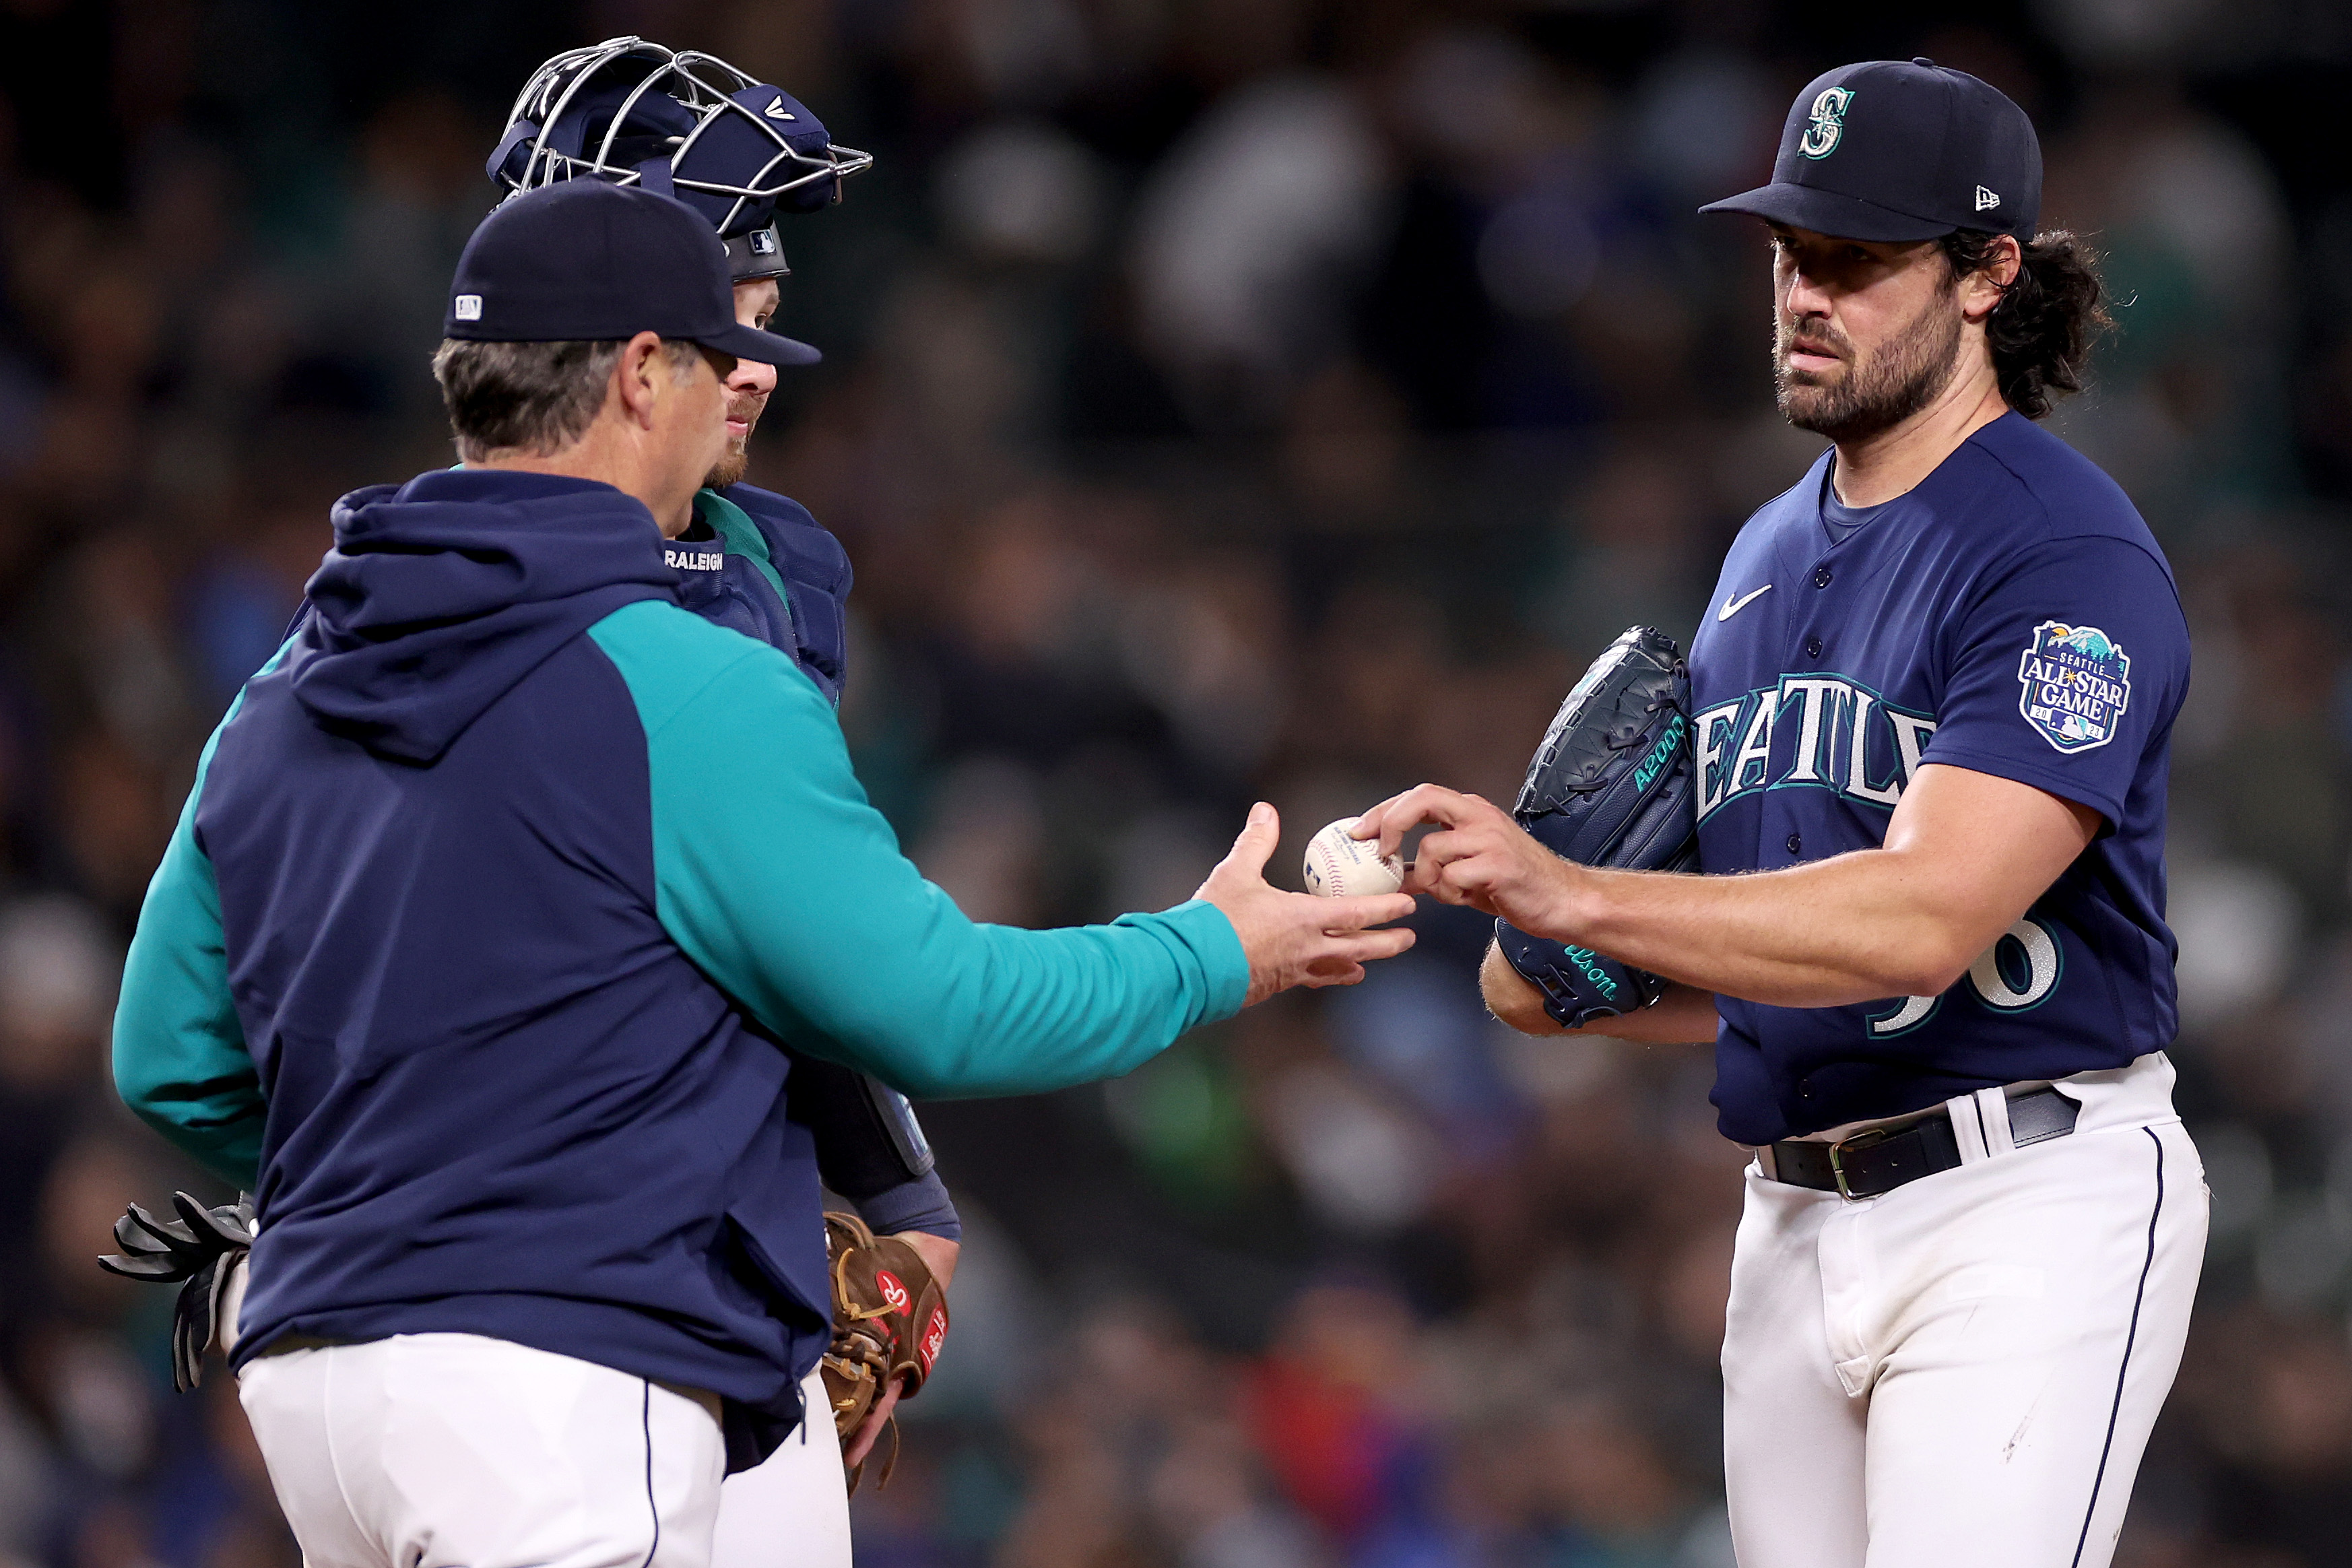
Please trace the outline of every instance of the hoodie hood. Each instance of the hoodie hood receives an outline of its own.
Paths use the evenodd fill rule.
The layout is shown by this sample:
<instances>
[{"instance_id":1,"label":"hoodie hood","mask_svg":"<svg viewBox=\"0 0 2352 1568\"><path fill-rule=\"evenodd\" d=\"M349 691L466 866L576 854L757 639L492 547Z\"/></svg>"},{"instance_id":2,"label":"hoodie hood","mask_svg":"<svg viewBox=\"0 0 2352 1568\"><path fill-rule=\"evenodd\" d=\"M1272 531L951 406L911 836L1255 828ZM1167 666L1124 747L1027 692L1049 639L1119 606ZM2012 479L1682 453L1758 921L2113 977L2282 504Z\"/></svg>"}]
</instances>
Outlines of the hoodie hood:
<instances>
[{"instance_id":1,"label":"hoodie hood","mask_svg":"<svg viewBox=\"0 0 2352 1568\"><path fill-rule=\"evenodd\" d=\"M381 485L352 491L332 509L335 544L307 586L307 603L289 659L293 695L321 726L359 742L378 755L430 764L487 709L571 639L623 605L641 599L674 599L675 574L662 560L662 533L643 503L600 481L500 470L462 469L429 471L402 486Z\"/></svg>"}]
</instances>

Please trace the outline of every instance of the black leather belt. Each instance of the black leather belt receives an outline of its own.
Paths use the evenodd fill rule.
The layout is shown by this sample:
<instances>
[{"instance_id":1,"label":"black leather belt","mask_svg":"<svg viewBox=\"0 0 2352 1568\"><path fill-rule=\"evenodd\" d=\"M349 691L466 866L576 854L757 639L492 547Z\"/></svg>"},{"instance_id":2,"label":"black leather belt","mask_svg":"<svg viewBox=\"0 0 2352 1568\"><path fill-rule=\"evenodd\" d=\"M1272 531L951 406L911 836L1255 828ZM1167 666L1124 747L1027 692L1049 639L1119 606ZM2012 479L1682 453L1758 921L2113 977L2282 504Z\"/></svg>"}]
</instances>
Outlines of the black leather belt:
<instances>
[{"instance_id":1,"label":"black leather belt","mask_svg":"<svg viewBox=\"0 0 2352 1568\"><path fill-rule=\"evenodd\" d=\"M1840 1142L1783 1141L1770 1145L1773 1173L1779 1181L1816 1190L1834 1192L1848 1199L1877 1196L1915 1180L1958 1167L1963 1163L1948 1111L1940 1110L1900 1130L1869 1129ZM2055 1089L2044 1088L2009 1099L2008 1110L2014 1145L2021 1147L2069 1134L2074 1130L2078 1103Z\"/></svg>"}]
</instances>

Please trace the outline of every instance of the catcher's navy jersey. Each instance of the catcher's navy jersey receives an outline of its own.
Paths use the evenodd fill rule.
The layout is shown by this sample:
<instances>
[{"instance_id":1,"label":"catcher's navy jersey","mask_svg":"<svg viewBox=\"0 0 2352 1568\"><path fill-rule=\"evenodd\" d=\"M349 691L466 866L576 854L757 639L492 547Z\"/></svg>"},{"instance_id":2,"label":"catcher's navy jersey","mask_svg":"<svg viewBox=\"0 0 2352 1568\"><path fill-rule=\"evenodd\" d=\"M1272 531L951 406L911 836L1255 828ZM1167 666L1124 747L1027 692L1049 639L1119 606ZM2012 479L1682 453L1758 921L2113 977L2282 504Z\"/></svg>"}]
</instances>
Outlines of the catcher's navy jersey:
<instances>
[{"instance_id":1,"label":"catcher's navy jersey","mask_svg":"<svg viewBox=\"0 0 2352 1568\"><path fill-rule=\"evenodd\" d=\"M1918 1109L1981 1087L2118 1067L2169 1043L2175 1030L2174 941L2164 921L2163 847L2169 734L2189 678L2188 631L2167 561L2133 506L2115 482L2054 437L2013 413L1979 430L1919 485L1839 538L1822 515L1832 455L1752 518L1734 543L1691 652L1702 870L1713 874L1774 868L1879 845L1901 792L1921 764L1945 763L2012 779L2095 808L2105 820L2097 837L2024 917L1944 994L1806 1010L1721 999L1715 1100L1724 1133L1749 1145Z\"/></svg>"}]
</instances>

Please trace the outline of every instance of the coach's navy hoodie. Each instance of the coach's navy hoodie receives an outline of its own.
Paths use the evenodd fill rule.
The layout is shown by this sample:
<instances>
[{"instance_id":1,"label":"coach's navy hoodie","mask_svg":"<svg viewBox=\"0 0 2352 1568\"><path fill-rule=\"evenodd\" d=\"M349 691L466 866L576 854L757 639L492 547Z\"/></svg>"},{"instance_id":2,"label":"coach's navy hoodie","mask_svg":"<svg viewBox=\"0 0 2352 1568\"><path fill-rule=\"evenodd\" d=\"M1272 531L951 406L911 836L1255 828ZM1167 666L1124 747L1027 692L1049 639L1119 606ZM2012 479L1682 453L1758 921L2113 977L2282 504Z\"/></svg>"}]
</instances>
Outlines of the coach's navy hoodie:
<instances>
[{"instance_id":1,"label":"coach's navy hoodie","mask_svg":"<svg viewBox=\"0 0 2352 1568\"><path fill-rule=\"evenodd\" d=\"M240 1363L290 1336L346 1342L427 1331L494 1336L723 1396L734 1468L764 1455L798 1417L797 1386L822 1348L826 1287L817 1178L805 1131L782 1113L788 1059L773 1042L864 1068L918 1096L1032 1091L1127 1071L1194 1024L1239 1007L1247 965L1224 917L1205 904L1052 933L972 925L912 869L856 784L829 702L787 656L677 608L658 530L642 505L605 485L549 477L459 469L355 492L335 510L336 540L288 647L247 685L215 738L140 920L116 1023L116 1077L128 1103L169 1136L233 1176L257 1164L261 1225L236 1355Z\"/></svg>"}]
</instances>

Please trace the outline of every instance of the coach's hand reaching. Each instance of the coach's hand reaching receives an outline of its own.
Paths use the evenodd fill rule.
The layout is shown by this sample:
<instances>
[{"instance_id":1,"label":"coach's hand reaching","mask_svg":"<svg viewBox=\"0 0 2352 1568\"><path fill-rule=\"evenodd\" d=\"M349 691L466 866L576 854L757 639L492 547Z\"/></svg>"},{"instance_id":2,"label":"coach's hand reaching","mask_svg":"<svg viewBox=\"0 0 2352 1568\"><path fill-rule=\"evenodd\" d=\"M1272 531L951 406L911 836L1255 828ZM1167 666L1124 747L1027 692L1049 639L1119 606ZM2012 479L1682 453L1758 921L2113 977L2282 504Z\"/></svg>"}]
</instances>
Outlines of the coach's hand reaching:
<instances>
[{"instance_id":1,"label":"coach's hand reaching","mask_svg":"<svg viewBox=\"0 0 2352 1568\"><path fill-rule=\"evenodd\" d=\"M1232 923L1250 963L1250 982L1244 1005L1254 1005L1289 987L1352 984L1363 978L1365 963L1402 953L1412 945L1415 934L1408 930L1370 930L1412 914L1415 900L1406 893L1327 899L1279 890L1266 882L1262 872L1279 841L1279 818L1273 805L1261 802L1252 807L1246 825L1226 858L1211 873L1194 896L1218 908Z\"/></svg>"},{"instance_id":2,"label":"coach's hand reaching","mask_svg":"<svg viewBox=\"0 0 2352 1568\"><path fill-rule=\"evenodd\" d=\"M1573 937L1564 906L1581 868L1558 856L1522 829L1507 812L1481 797L1426 783L1380 804L1360 815L1350 834L1360 839L1377 839L1381 857L1398 854L1404 834L1426 822L1438 827L1422 839L1405 879L1405 892L1429 894L1446 903L1469 906L1506 920L1524 931L1566 941Z\"/></svg>"}]
</instances>

